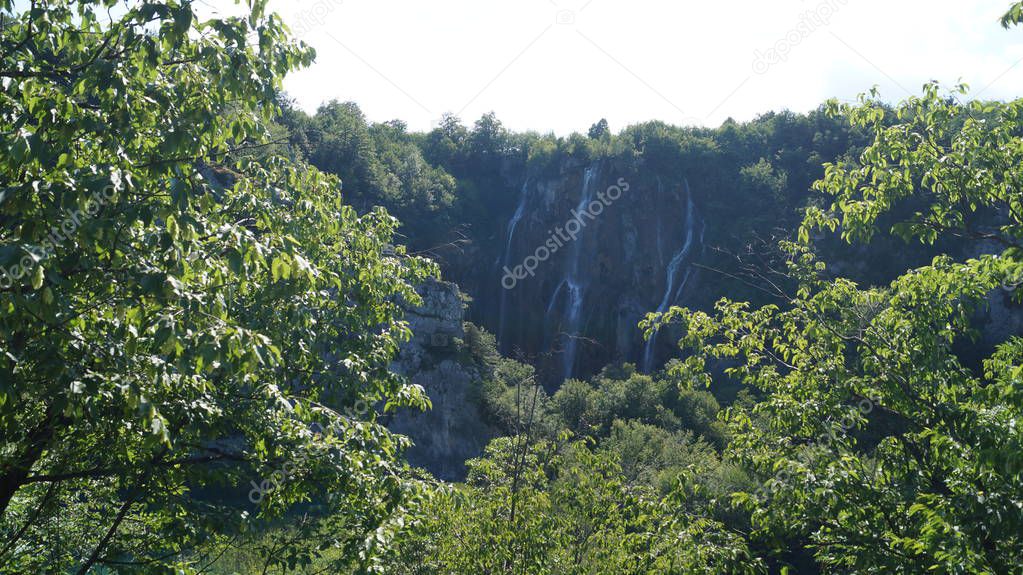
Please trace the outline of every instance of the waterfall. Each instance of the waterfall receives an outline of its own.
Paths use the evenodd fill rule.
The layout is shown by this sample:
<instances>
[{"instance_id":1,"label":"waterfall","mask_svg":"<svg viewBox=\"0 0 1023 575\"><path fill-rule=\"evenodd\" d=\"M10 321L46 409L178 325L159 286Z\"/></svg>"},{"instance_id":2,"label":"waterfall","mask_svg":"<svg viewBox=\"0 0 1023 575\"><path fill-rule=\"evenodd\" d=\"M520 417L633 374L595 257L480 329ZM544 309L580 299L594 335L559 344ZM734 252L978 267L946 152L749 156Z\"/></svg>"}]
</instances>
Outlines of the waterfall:
<instances>
[{"instance_id":1,"label":"waterfall","mask_svg":"<svg viewBox=\"0 0 1023 575\"><path fill-rule=\"evenodd\" d=\"M517 227L524 214L526 206L528 194L528 178L522 186L519 203L507 226L507 237L504 251L503 266L511 266L512 248L514 235ZM502 351L507 351L504 334L505 328L507 308L508 290L502 286L502 290L500 302L498 334L497 335L500 347Z\"/></svg>"},{"instance_id":2,"label":"waterfall","mask_svg":"<svg viewBox=\"0 0 1023 575\"><path fill-rule=\"evenodd\" d=\"M566 284L568 291L568 304L565 323L567 336L562 359L563 363L563 375L566 380L573 376L577 351L577 343L578 332L581 326L581 315L583 300L583 288L569 279Z\"/></svg>"},{"instance_id":3,"label":"waterfall","mask_svg":"<svg viewBox=\"0 0 1023 575\"><path fill-rule=\"evenodd\" d=\"M551 315L554 311L557 303L558 297L562 289L563 289L567 282L564 279L558 286L555 290L546 309L545 314L545 321L548 321Z\"/></svg>"},{"instance_id":4,"label":"waterfall","mask_svg":"<svg viewBox=\"0 0 1023 575\"><path fill-rule=\"evenodd\" d=\"M688 263L689 256L692 251L697 226L699 229L699 243L702 244L704 229L702 222L694 222L694 203L689 189L688 182L684 180L684 190L686 197L686 207L684 223L685 233L682 246L669 263L666 269L665 290L661 301L656 311L663 314L680 296L691 274L691 268L687 268L680 279L679 268ZM645 342L642 361L642 369L648 373L652 371L654 366L657 331Z\"/></svg>"},{"instance_id":5,"label":"waterfall","mask_svg":"<svg viewBox=\"0 0 1023 575\"><path fill-rule=\"evenodd\" d=\"M579 270L580 260L584 252L582 244L586 233L581 233L570 248L569 259L564 279L552 299L549 309L555 304L555 299L563 286L567 289L567 300L562 331L567 335L562 357L564 379L569 379L573 375L578 347L577 340L582 324L582 311L586 286ZM599 175L599 164L595 164L585 169L580 200L575 209L576 214L586 212L590 203L594 201Z\"/></svg>"}]
</instances>

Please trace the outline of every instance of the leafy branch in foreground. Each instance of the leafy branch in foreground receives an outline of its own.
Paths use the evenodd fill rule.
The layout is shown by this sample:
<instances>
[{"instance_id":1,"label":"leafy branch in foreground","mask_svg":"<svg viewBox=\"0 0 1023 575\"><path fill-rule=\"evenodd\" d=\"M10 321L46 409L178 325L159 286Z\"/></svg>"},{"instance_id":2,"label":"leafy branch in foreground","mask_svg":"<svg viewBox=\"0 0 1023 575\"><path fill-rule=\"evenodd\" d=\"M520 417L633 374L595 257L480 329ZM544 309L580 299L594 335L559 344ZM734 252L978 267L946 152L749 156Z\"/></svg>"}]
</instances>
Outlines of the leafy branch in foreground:
<instances>
[{"instance_id":1,"label":"leafy branch in foreground","mask_svg":"<svg viewBox=\"0 0 1023 575\"><path fill-rule=\"evenodd\" d=\"M972 101L960 104L957 97L966 93L965 85L944 97L936 83L926 84L923 96L911 98L893 110L874 94L862 97L860 106L843 106L841 110L854 124L873 131L874 141L863 152L857 164L825 164L825 177L814 187L835 199L828 211L811 207L800 234L804 242L816 228L839 229L846 240L868 241L877 230L878 219L912 200L923 205L907 220L897 223L891 231L905 238L932 243L941 235L988 242L1007 252L1006 256L1023 260L1023 145L1019 136L1023 121L1023 100L1004 103Z\"/></svg>"},{"instance_id":2,"label":"leafy branch in foreground","mask_svg":"<svg viewBox=\"0 0 1023 575\"><path fill-rule=\"evenodd\" d=\"M1020 156L1023 151L1023 102L959 104L954 97L941 97L936 85L927 85L921 97L912 98L893 109L870 97L844 111L854 123L874 130L874 141L854 163L828 165L817 189L836 198L830 209L809 209L797 243L787 243L790 273L800 286L784 305L758 308L722 299L713 314L679 309L648 319L649 326L678 321L685 334L680 344L693 354L675 367L676 376L695 385L711 383L708 366L723 361L730 376L759 391L764 400L750 408L735 407L726 413L732 440L727 454L754 472L764 487L752 493L737 493L734 499L752 512L757 536L783 549L785 540L809 541L819 564L838 573L1021 573L1018 557L1023 556L1023 339L1008 336L982 365L969 365L957 355L957 346L975 336L975 313L993 299L1016 292L1023 274L1023 201ZM921 269L911 270L884 287L863 288L846 279L824 279L825 266L813 256L808 240L821 228L837 230L848 240L866 240L876 233L879 219L909 201L926 206L892 231L927 243L949 234L981 241L998 253L959 263L944 255Z\"/></svg>"},{"instance_id":3,"label":"leafy branch in foreground","mask_svg":"<svg viewBox=\"0 0 1023 575\"><path fill-rule=\"evenodd\" d=\"M424 395L387 371L388 363L408 330L401 321L400 300L417 300L412 285L433 272L431 266L390 245L396 222L381 210L360 216L343 203L338 181L311 168L270 157L258 162L236 157L235 150L263 143L283 73L312 61L312 50L290 42L279 19L254 0L247 16L198 22L190 1L145 2L132 5L111 23L103 23L112 2L36 1L20 10L8 0L0 1L0 270L0 572L87 572L94 567L195 570L224 537L234 537L303 503L310 519L294 542L275 549L267 564L301 564L323 546L347 547L354 562L368 566L379 530L410 490L397 456L405 444L378 424L372 411L361 418L339 415L353 403L425 406ZM254 506L245 495L284 468L286 474Z\"/></svg>"},{"instance_id":4,"label":"leafy branch in foreground","mask_svg":"<svg viewBox=\"0 0 1023 575\"><path fill-rule=\"evenodd\" d=\"M705 366L717 359L734 365L727 373L762 393L765 399L751 408L731 408L725 417L733 437L726 454L752 471L763 488L734 497L752 512L758 536L766 541L807 540L821 564L841 572L869 573L881 568L898 574L929 570L941 573L1011 572L1021 551L1023 464L1023 439L1018 426L1023 409L1020 381L1023 339L1007 340L978 375L962 364L953 351L957 341L969 333L972 313L1004 277L1000 260L991 256L960 265L941 257L931 266L912 271L885 288L861 289L846 280L806 284L789 306L751 309L745 304L721 301L714 315L675 309L662 319L681 322L686 334L684 344L695 353L677 367L677 375L690 381L709 381ZM813 264L812 258L803 252L798 265Z\"/></svg>"},{"instance_id":5,"label":"leafy branch in foreground","mask_svg":"<svg viewBox=\"0 0 1023 575\"><path fill-rule=\"evenodd\" d=\"M1002 26L1006 28L1010 28L1023 22L1023 2L1015 2L1003 16L1001 19Z\"/></svg>"}]
</instances>

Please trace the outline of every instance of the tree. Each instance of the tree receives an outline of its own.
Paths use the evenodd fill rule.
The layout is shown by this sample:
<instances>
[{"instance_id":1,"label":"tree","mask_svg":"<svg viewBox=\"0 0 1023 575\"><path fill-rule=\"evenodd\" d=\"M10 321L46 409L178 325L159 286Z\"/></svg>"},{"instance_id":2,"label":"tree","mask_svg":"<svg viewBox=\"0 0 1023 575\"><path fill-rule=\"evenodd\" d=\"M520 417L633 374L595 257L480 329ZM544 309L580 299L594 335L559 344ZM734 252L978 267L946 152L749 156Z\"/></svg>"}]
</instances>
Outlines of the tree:
<instances>
[{"instance_id":1,"label":"tree","mask_svg":"<svg viewBox=\"0 0 1023 575\"><path fill-rule=\"evenodd\" d=\"M610 137L611 136L609 125L606 119L603 118L591 126L588 131L588 137L597 140L602 140Z\"/></svg>"},{"instance_id":2,"label":"tree","mask_svg":"<svg viewBox=\"0 0 1023 575\"><path fill-rule=\"evenodd\" d=\"M546 441L530 442L519 436L492 441L484 457L470 462L470 474L466 485L444 490L413 521L416 527L402 538L389 572L396 573L520 573L533 575L632 574L764 573L763 563L751 556L741 537L705 515L685 511L685 502L692 494L680 485L668 497L658 498L626 484L620 466L610 452L591 449L585 442Z\"/></svg>"},{"instance_id":3,"label":"tree","mask_svg":"<svg viewBox=\"0 0 1023 575\"><path fill-rule=\"evenodd\" d=\"M893 111L876 99L876 93L863 97L860 106L840 108L834 103L831 109L849 114L851 123L872 130L875 140L861 155L860 165L825 164L825 177L814 186L836 199L830 210L810 209L800 237L805 240L814 229L842 227L842 237L849 240L869 240L876 232L879 219L913 198L924 203L910 218L896 224L891 231L905 238L932 243L941 235L951 235L969 240L995 242L1011 258L1020 260L1023 252L1023 196L1020 192L1022 151L1018 145L1023 101L1003 103L974 101L963 104L957 100L968 88L962 85L944 98L937 83L926 84L923 96L911 98Z\"/></svg>"},{"instance_id":4,"label":"tree","mask_svg":"<svg viewBox=\"0 0 1023 575\"><path fill-rule=\"evenodd\" d=\"M0 564L5 572L89 572L93 567L189 570L225 541L324 493L290 540L278 541L266 564L300 565L323 543L345 548L354 563L365 567L409 488L397 457L405 443L378 424L373 406L426 405L421 391L389 373L387 365L408 330L400 320L401 300L416 300L412 286L433 270L391 243L396 222L381 210L361 216L342 202L338 181L305 166L270 157L257 161L243 154L266 144L263 130L273 115L283 73L312 61L313 50L290 42L278 17L264 12L265 1L251 1L248 15L198 22L189 0L137 3L106 25L107 2L36 1L15 12L15 1L0 1L0 150L0 438Z\"/></svg>"},{"instance_id":5,"label":"tree","mask_svg":"<svg viewBox=\"0 0 1023 575\"><path fill-rule=\"evenodd\" d=\"M1019 573L1023 546L1023 457L1023 393L1023 338L1008 337L978 369L972 369L956 354L956 345L973 333L974 312L990 299L1015 290L1023 276L1020 155L1023 102L962 104L930 84L921 97L911 98L893 109L870 97L843 111L855 125L870 130L875 138L855 163L829 164L817 189L836 197L830 209L809 208L799 242L785 244L797 292L780 294L786 305L759 308L722 299L713 314L674 309L659 321L680 321L689 358L675 366L675 376L695 386L713 381L706 368L710 360L728 361L728 374L758 391L764 399L750 408L736 407L726 413L732 437L728 455L752 471L764 487L734 497L752 512L757 536L776 545L788 538L808 542L818 562L831 573ZM1000 245L1000 252L959 263L943 255L928 266L909 271L885 287L863 288L846 279L827 279L825 266L815 258L809 241L821 227L839 231L848 240L865 239L878 232L878 219L910 199L926 207L891 229L907 238L932 242L947 233Z\"/></svg>"},{"instance_id":6,"label":"tree","mask_svg":"<svg viewBox=\"0 0 1023 575\"><path fill-rule=\"evenodd\" d=\"M423 147L424 155L431 163L445 167L457 175L461 176L467 168L466 161L469 133L458 117L452 114L446 113L442 117L438 125L426 135Z\"/></svg>"},{"instance_id":7,"label":"tree","mask_svg":"<svg viewBox=\"0 0 1023 575\"><path fill-rule=\"evenodd\" d=\"M468 144L470 153L482 161L494 162L505 149L508 136L506 130L494 112L490 112L480 117L475 123L473 129L469 134Z\"/></svg>"},{"instance_id":8,"label":"tree","mask_svg":"<svg viewBox=\"0 0 1023 575\"><path fill-rule=\"evenodd\" d=\"M374 141L370 134L365 117L358 105L352 102L339 102L335 100L320 107L312 119L309 139L315 143L309 156L310 162L320 169L340 177L350 198L354 199L364 208L380 198L385 178L382 167L375 154Z\"/></svg>"},{"instance_id":9,"label":"tree","mask_svg":"<svg viewBox=\"0 0 1023 575\"><path fill-rule=\"evenodd\" d=\"M787 197L788 183L787 173L783 170L776 170L769 161L761 157L757 162L744 167L740 171L740 180L742 184L749 192L750 200L760 207L762 212L769 213L778 207L790 204Z\"/></svg>"}]
</instances>

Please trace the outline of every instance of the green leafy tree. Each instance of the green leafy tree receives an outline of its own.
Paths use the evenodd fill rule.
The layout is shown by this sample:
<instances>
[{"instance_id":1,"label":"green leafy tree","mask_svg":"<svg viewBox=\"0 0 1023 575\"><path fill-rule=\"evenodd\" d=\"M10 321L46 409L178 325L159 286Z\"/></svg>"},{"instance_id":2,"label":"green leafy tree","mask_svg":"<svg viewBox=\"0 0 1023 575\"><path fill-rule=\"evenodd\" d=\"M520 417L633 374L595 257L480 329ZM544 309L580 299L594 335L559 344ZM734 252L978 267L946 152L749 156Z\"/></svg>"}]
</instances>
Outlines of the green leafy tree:
<instances>
[{"instance_id":1,"label":"green leafy tree","mask_svg":"<svg viewBox=\"0 0 1023 575\"><path fill-rule=\"evenodd\" d=\"M728 494L747 488L744 475L738 468L728 464L723 464L713 446L698 438L690 431L670 431L660 427L635 421L615 420L608 437L600 443L600 447L612 451L620 461L624 475L633 484L650 486L665 495L672 491L680 478L686 477L699 484L705 493L710 496L703 499L702 504L708 507L719 504L722 511L726 510Z\"/></svg>"},{"instance_id":2,"label":"green leafy tree","mask_svg":"<svg viewBox=\"0 0 1023 575\"><path fill-rule=\"evenodd\" d=\"M494 440L483 458L471 462L467 485L439 492L423 517L416 520L408 538L402 540L392 573L445 573L600 574L629 574L764 573L761 562L751 557L741 537L703 514L686 511L686 502L693 494L682 486L663 499L628 486L614 457L607 451L594 450L582 442L546 441L530 442L521 436Z\"/></svg>"},{"instance_id":3,"label":"green leafy tree","mask_svg":"<svg viewBox=\"0 0 1023 575\"><path fill-rule=\"evenodd\" d=\"M784 170L776 170L765 158L760 158L756 163L743 167L740 171L740 178L743 186L749 191L750 199L758 204L764 212L772 211L779 206L791 205L786 196L788 188L787 175Z\"/></svg>"},{"instance_id":4,"label":"green leafy tree","mask_svg":"<svg viewBox=\"0 0 1023 575\"><path fill-rule=\"evenodd\" d=\"M553 409L558 413L563 424L575 434L596 437L607 437L615 421L636 421L654 425L670 432L688 430L699 434L713 444L723 448L725 440L724 432L716 418L720 408L713 396L705 390L683 389L677 382L640 373L633 364L610 365L589 382L567 380L551 399Z\"/></svg>"},{"instance_id":5,"label":"green leafy tree","mask_svg":"<svg viewBox=\"0 0 1023 575\"><path fill-rule=\"evenodd\" d=\"M1023 553L1023 450L1022 339L1009 336L977 369L960 359L956 346L973 335L975 312L993 298L1016 292L1023 274L1020 245L1023 228L1020 159L1023 103L962 103L931 86L893 109L871 97L843 111L856 126L873 132L873 141L855 162L830 163L816 188L836 198L830 209L808 209L799 244L787 244L790 276L799 283L785 305L762 307L722 300L713 314L675 309L660 320L678 320L684 329L683 345L693 354L675 367L675 375L693 386L712 382L705 366L716 360L729 362L728 374L759 392L764 401L727 411L732 438L727 454L753 472L764 487L734 496L752 512L756 536L779 547L792 540L806 542L825 571L840 573L1020 573ZM819 229L839 230L847 240L868 239L879 231L883 216L897 214L906 202L925 206L890 228L896 234L930 243L949 234L983 241L997 253L958 263L944 255L882 287L864 288L847 279L829 279L807 244Z\"/></svg>"},{"instance_id":6,"label":"green leafy tree","mask_svg":"<svg viewBox=\"0 0 1023 575\"><path fill-rule=\"evenodd\" d=\"M587 134L590 139L601 140L611 137L611 134L609 125L606 119L603 118L590 127Z\"/></svg>"},{"instance_id":7,"label":"green leafy tree","mask_svg":"<svg viewBox=\"0 0 1023 575\"><path fill-rule=\"evenodd\" d=\"M267 565L299 566L324 546L344 548L348 559L365 570L409 488L397 457L404 444L378 424L372 406L426 405L422 392L390 374L386 366L408 330L399 319L401 299L416 300L411 286L433 270L390 245L396 222L381 210L361 216L343 202L338 181L311 168L269 157L256 161L243 154L262 145L283 74L312 60L312 50L290 42L280 20L255 0L245 16L198 21L189 0L133 3L108 22L109 2L50 0L20 3L0 1L0 319L0 570L7 572L88 572L94 568L189 571L226 541L315 498L317 507L295 526L294 536L268 549Z\"/></svg>"},{"instance_id":8,"label":"green leafy tree","mask_svg":"<svg viewBox=\"0 0 1023 575\"><path fill-rule=\"evenodd\" d=\"M865 97L858 107L832 108L848 114L852 123L873 131L874 142L864 150L859 162L825 164L825 177L814 186L836 199L829 209L810 209L800 237L806 240L814 229L839 229L846 240L869 241L878 230L882 217L895 212L912 199L924 206L893 226L891 231L904 238L933 243L941 236L955 236L969 240L990 242L1006 251L1005 256L1023 260L1023 196L1020 192L1021 175L1019 136L1023 100L1005 103L973 101L961 104L958 97L966 94L966 85L943 97L937 84L926 84L923 96L911 98L892 111L876 98L876 93Z\"/></svg>"},{"instance_id":9,"label":"green leafy tree","mask_svg":"<svg viewBox=\"0 0 1023 575\"><path fill-rule=\"evenodd\" d=\"M423 147L426 158L432 163L444 166L460 177L466 168L469 133L458 117L452 114L444 114L435 128L425 136Z\"/></svg>"},{"instance_id":10,"label":"green leafy tree","mask_svg":"<svg viewBox=\"0 0 1023 575\"><path fill-rule=\"evenodd\" d=\"M751 307L722 300L715 315L673 309L668 317L680 319L686 330L686 345L695 353L675 369L692 381L709 381L703 367L710 358L739 363L727 372L766 397L749 409L735 408L726 413L732 437L727 454L753 472L763 488L735 496L752 511L757 534L769 541L807 541L821 565L837 572L871 573L881 569L904 574L928 570L943 573L1013 572L1020 549L1021 510L1010 502L1019 500L1021 486L1020 433L1016 430L1022 405L1018 391L1020 340L1009 340L987 364L983 375L974 375L955 356L952 345L968 331L972 313L1001 282L995 258L988 257L961 265L942 258L897 280L888 288L860 289L847 280L805 282L787 309ZM817 263L805 252L797 260L808 267Z\"/></svg>"},{"instance_id":11,"label":"green leafy tree","mask_svg":"<svg viewBox=\"0 0 1023 575\"><path fill-rule=\"evenodd\" d=\"M473 129L469 134L468 143L469 150L476 160L492 165L499 160L501 153L505 151L508 135L506 130L493 111L482 116L475 123Z\"/></svg>"},{"instance_id":12,"label":"green leafy tree","mask_svg":"<svg viewBox=\"0 0 1023 575\"><path fill-rule=\"evenodd\" d=\"M335 100L320 107L310 123L307 135L312 150L308 153L309 161L322 170L339 176L344 184L345 190L364 207L380 201L385 178L384 171L375 153L375 142L371 135L364 115L356 103L350 102L339 102Z\"/></svg>"}]
</instances>

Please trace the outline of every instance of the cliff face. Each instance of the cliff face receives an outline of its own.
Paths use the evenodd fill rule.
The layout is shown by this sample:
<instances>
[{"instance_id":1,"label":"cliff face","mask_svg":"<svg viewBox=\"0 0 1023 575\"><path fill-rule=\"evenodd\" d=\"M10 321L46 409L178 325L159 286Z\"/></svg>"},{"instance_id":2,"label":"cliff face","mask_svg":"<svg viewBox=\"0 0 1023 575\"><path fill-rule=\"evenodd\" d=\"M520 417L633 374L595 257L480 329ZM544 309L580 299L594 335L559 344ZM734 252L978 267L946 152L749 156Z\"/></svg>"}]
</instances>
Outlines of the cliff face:
<instances>
[{"instance_id":1,"label":"cliff face","mask_svg":"<svg viewBox=\"0 0 1023 575\"><path fill-rule=\"evenodd\" d=\"M722 200L714 179L694 166L692 170L655 169L638 161L631 163L606 160L589 163L567 161L550 173L511 173L506 176L516 197L489 238L480 238L457 261L449 262L445 275L472 289L471 320L496 335L503 355L532 363L549 388L555 388L567 377L586 378L611 362L629 361L648 371L659 368L664 359L678 356L677 335L666 330L647 343L637 325L646 313L678 305L704 309L723 295L746 301L751 295L738 293L725 275L704 270L726 266L714 248L727 242L742 246L756 235L740 219L758 208ZM391 430L410 436L416 445L408 454L410 461L447 480L464 476L464 461L481 454L487 442L499 432L488 422L482 400L482 383L493 368L466 352L463 339L464 300L456 284L430 281L419 289L425 303L407 314L415 336L402 350L393 368L424 388L434 404L428 413L399 413L390 424ZM935 246L908 245L895 237L880 236L869 245L849 245L830 236L817 242L830 273L852 278L863 285L883 285L908 268L927 265L937 252L963 259L998 250L998 246L949 241ZM1006 291L997 290L976 317L983 339L961 343L961 353L971 366L990 352L991 343L1023 331L1023 312ZM792 228L798 218L787 221L777 218L778 226ZM757 262L782 270L779 262ZM780 237L792 237L791 232L779 231ZM798 216L795 206L784 208Z\"/></svg>"},{"instance_id":2,"label":"cliff face","mask_svg":"<svg viewBox=\"0 0 1023 575\"><path fill-rule=\"evenodd\" d=\"M403 346L391 370L409 378L411 382L424 388L432 403L432 409L425 412L401 410L387 424L392 431L410 437L415 444L406 455L413 465L427 469L437 477L446 480L461 480L465 475L464 461L481 455L486 444L496 433L486 422L480 400L480 388L484 368L460 351L459 342L463 335L463 302L457 285L445 282L428 282L418 289L424 304L405 313L414 336Z\"/></svg>"},{"instance_id":3,"label":"cliff face","mask_svg":"<svg viewBox=\"0 0 1023 575\"><path fill-rule=\"evenodd\" d=\"M606 159L587 163L570 158L546 173L506 173L507 189L518 197L489 238L478 242L447 273L469 289L474 299L470 319L496 335L503 355L530 362L550 389L569 377L586 378L611 362L631 362L648 372L659 368L667 358L678 356L677 334L665 330L646 342L637 324L649 313L677 306L707 309L721 296L761 304L775 301L728 272L736 257L720 254L716 248L739 256L761 272L786 269L770 252L778 239L793 239L801 218L800 209L809 192L759 196L751 193L744 202L735 200L734 177L695 163L685 166L655 165L639 157L627 161ZM854 279L864 285L884 285L908 268L926 265L940 252L961 258L992 251L986 247L946 241L933 246L907 243L882 233L871 245L850 244L830 236L817 245L831 273ZM997 310L993 323L1009 321L1009 310Z\"/></svg>"},{"instance_id":4,"label":"cliff face","mask_svg":"<svg viewBox=\"0 0 1023 575\"><path fill-rule=\"evenodd\" d=\"M471 272L486 279L472 281L478 286L472 318L496 334L504 355L521 356L538 366L552 385L568 377L586 377L611 361L630 361L646 369L657 367L671 343L667 336L645 343L637 324L649 311L664 310L687 299L699 274L694 264L703 252L705 226L700 199L684 177L645 173L641 166L606 160L586 164L566 163L554 174L522 176L517 204L503 229L496 230L490 251L477 258L490 264Z\"/></svg>"}]
</instances>

